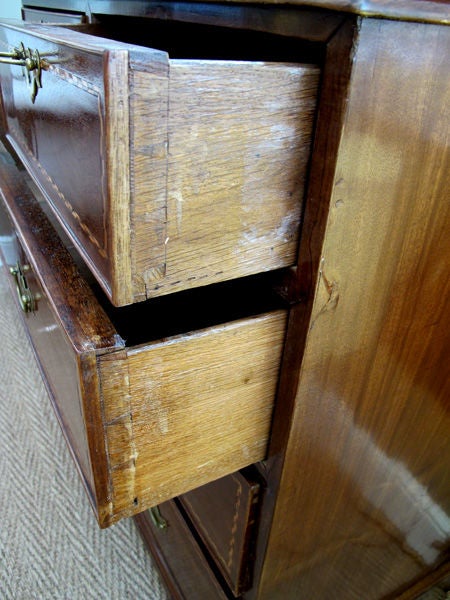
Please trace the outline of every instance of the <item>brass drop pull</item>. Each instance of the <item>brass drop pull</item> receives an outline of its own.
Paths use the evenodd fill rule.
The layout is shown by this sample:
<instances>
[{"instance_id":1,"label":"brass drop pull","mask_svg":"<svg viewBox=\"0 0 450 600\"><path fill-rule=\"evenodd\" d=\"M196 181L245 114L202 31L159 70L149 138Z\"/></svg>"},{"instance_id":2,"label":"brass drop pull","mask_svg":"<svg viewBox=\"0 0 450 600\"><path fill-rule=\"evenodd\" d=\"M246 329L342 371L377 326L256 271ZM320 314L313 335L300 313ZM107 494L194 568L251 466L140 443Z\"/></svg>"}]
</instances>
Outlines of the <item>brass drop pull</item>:
<instances>
[{"instance_id":1,"label":"brass drop pull","mask_svg":"<svg viewBox=\"0 0 450 600\"><path fill-rule=\"evenodd\" d=\"M21 266L17 263L14 267L10 267L10 274L14 277L19 301L21 308L25 313L35 313L38 307L37 304L41 297L39 293L35 294L31 291L26 280L24 273L30 270L30 266L26 265Z\"/></svg>"},{"instance_id":2,"label":"brass drop pull","mask_svg":"<svg viewBox=\"0 0 450 600\"><path fill-rule=\"evenodd\" d=\"M22 42L19 47L13 49L10 53L0 52L0 63L21 66L24 70L24 74L26 75L30 89L31 100L34 104L39 88L42 88L42 60L38 50L31 50L30 48L26 48Z\"/></svg>"},{"instance_id":3,"label":"brass drop pull","mask_svg":"<svg viewBox=\"0 0 450 600\"><path fill-rule=\"evenodd\" d=\"M158 506L155 507L151 508L150 507L149 511L151 519L156 528L161 529L165 529L168 527L168 523L162 516Z\"/></svg>"}]
</instances>

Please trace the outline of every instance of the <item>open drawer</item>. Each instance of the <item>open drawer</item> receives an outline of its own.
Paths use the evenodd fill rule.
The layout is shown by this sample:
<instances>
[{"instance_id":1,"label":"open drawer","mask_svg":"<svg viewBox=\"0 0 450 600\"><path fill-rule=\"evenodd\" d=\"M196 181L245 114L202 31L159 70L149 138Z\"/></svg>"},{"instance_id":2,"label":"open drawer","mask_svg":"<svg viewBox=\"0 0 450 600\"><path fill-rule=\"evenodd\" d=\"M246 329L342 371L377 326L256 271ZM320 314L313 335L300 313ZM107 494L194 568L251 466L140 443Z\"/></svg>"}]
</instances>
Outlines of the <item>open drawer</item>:
<instances>
[{"instance_id":1,"label":"open drawer","mask_svg":"<svg viewBox=\"0 0 450 600\"><path fill-rule=\"evenodd\" d=\"M25 323L58 416L102 527L265 458L286 322L286 310L276 307L276 299L269 296L264 282L237 282L186 292L124 308L113 308L98 287L97 296L77 268L14 165L3 164L0 168L1 193L6 209L4 220L17 235L15 250L9 241L4 258L11 270L10 282L18 288L17 296L27 316ZM100 305L102 298L108 314Z\"/></svg>"},{"instance_id":2,"label":"open drawer","mask_svg":"<svg viewBox=\"0 0 450 600\"><path fill-rule=\"evenodd\" d=\"M29 70L16 65L1 65L0 73L4 123L8 138L111 301L119 306L190 288L295 265L306 176L315 111L319 69L312 64L300 64L302 53L280 38L271 61L270 46L248 39L253 54L265 59L247 61L245 51L235 52L236 33L185 31L182 45L175 26L149 20L139 42L162 49L135 46L56 26L31 24L1 25L0 52L27 53ZM139 35L134 28L129 38Z\"/></svg>"}]
</instances>

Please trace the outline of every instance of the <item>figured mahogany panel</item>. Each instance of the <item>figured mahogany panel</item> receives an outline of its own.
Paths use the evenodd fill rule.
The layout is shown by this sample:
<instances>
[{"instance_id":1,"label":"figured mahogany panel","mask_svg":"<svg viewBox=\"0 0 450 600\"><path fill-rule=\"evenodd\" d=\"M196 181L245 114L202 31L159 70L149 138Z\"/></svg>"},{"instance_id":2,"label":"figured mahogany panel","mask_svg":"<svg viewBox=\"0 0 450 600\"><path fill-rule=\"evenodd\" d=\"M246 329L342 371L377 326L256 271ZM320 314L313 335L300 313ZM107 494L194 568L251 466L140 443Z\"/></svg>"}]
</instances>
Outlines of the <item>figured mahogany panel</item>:
<instances>
[{"instance_id":1,"label":"figured mahogany panel","mask_svg":"<svg viewBox=\"0 0 450 600\"><path fill-rule=\"evenodd\" d=\"M235 596L239 595L251 586L254 546L257 530L257 519L259 512L259 503L263 488L250 468L217 480L180 496L179 500L210 553Z\"/></svg>"},{"instance_id":2,"label":"figured mahogany panel","mask_svg":"<svg viewBox=\"0 0 450 600\"><path fill-rule=\"evenodd\" d=\"M450 552L450 381L448 374L450 303L449 283L450 169L449 122L450 94L448 60L450 48L450 28L443 26L371 20L362 20L354 56L346 114L333 181L331 197L321 197L329 209L321 254L313 256L319 276L299 379L280 488L262 576L260 597L274 599L326 597L331 593L343 600L368 600L399 596L399 592L444 564Z\"/></svg>"},{"instance_id":3,"label":"figured mahogany panel","mask_svg":"<svg viewBox=\"0 0 450 600\"><path fill-rule=\"evenodd\" d=\"M175 600L186 600L192 598L202 598L202 600L228 600L229 596L221 587L203 552L192 535L190 529L173 501L162 503L159 508L161 517L165 520L166 527L161 529L154 525L148 510L134 517L141 534L147 543L160 572L164 579L171 598Z\"/></svg>"}]
</instances>

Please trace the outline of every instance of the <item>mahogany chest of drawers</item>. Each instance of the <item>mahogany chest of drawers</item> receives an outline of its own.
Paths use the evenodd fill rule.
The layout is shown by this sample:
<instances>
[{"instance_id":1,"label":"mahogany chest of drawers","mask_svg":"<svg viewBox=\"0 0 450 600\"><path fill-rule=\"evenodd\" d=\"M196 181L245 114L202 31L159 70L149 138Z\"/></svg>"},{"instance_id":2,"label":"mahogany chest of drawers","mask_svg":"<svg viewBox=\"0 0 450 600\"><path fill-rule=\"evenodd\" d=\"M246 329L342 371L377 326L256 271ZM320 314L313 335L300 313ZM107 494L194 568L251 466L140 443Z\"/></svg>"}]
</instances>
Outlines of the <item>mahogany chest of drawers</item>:
<instances>
[{"instance_id":1,"label":"mahogany chest of drawers","mask_svg":"<svg viewBox=\"0 0 450 600\"><path fill-rule=\"evenodd\" d=\"M3 139L21 166L4 159L0 172L4 224L15 241L3 256L57 415L101 527L134 514L174 598L255 600L333 598L344 600L411 599L448 577L450 540L449 222L450 156L449 2L299 1L292 5L91 0L64 3L27 1L24 6L25 23L2 24L0 78Z\"/></svg>"},{"instance_id":2,"label":"mahogany chest of drawers","mask_svg":"<svg viewBox=\"0 0 450 600\"><path fill-rule=\"evenodd\" d=\"M70 236L114 304L121 305L193 287L295 265L306 169L308 162L319 70L313 65L286 62L293 50L285 48L285 62L214 59L217 54L234 57L236 50L225 49L233 40L231 35L208 36L201 45L190 39L197 31L184 33L184 45L177 42L180 32L156 25L145 30L149 43L159 44L157 49L111 41L91 35L59 27L28 25L2 28L2 51L24 46L38 52L42 62L41 84L34 103L30 102L28 86L13 67L3 67L3 98L7 137L29 169ZM264 48L265 55L271 57L270 46Z\"/></svg>"}]
</instances>

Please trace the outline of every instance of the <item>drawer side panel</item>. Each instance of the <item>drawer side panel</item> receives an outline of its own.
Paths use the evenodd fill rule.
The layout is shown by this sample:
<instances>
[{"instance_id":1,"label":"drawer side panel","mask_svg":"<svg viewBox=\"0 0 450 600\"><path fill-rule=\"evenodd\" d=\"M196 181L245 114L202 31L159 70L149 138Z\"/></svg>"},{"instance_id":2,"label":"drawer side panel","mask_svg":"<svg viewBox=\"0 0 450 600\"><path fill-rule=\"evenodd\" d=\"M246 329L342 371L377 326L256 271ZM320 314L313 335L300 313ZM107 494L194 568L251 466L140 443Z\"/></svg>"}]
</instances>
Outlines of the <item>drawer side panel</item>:
<instances>
[{"instance_id":1,"label":"drawer side panel","mask_svg":"<svg viewBox=\"0 0 450 600\"><path fill-rule=\"evenodd\" d=\"M134 235L132 248L133 274L133 291L135 299L145 299L148 295L146 282L152 282L153 286L166 275L167 215L168 103L168 76L133 70L130 73L130 108L132 116L130 123L131 149L130 155L132 179L131 184L131 216Z\"/></svg>"},{"instance_id":2,"label":"drawer side panel","mask_svg":"<svg viewBox=\"0 0 450 600\"><path fill-rule=\"evenodd\" d=\"M149 295L159 295L190 287L208 284L293 265L296 259L306 176L315 111L319 69L296 64L232 61L170 60L168 178L166 256L167 267L164 278L154 278L149 272L145 275ZM150 239L151 227L147 235L143 234L143 239Z\"/></svg>"},{"instance_id":3,"label":"drawer side panel","mask_svg":"<svg viewBox=\"0 0 450 600\"><path fill-rule=\"evenodd\" d=\"M113 355L100 356L105 431L109 452L112 490L112 521L131 515L258 461L265 457L286 324L286 311L277 311L257 318L240 321L154 345L130 350L126 360L119 360Z\"/></svg>"}]
</instances>

